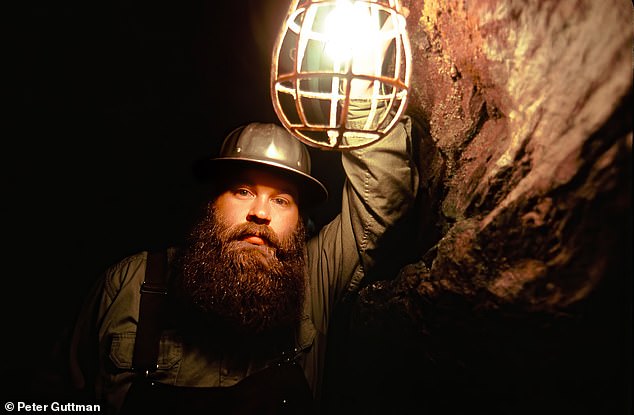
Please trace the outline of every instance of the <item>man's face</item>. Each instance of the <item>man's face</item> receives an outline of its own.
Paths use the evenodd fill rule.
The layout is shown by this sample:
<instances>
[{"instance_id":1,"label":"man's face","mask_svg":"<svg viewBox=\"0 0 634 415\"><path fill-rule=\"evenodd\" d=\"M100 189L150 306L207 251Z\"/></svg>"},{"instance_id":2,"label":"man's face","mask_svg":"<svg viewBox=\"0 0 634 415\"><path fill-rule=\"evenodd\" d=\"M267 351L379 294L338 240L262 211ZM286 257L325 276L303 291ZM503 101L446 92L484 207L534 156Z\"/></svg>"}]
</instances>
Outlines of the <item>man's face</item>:
<instances>
[{"instance_id":1,"label":"man's face","mask_svg":"<svg viewBox=\"0 0 634 415\"><path fill-rule=\"evenodd\" d=\"M239 225L248 222L267 226L280 239L287 239L296 228L300 219L298 204L298 190L295 184L278 176L266 171L253 169L247 169L232 181L224 192L220 194L215 203L216 211L226 222L230 226ZM241 239L245 244L249 244L253 247L267 247L267 241L255 235Z\"/></svg>"},{"instance_id":2,"label":"man's face","mask_svg":"<svg viewBox=\"0 0 634 415\"><path fill-rule=\"evenodd\" d=\"M266 171L251 169L234 177L208 208L207 216L194 228L184 260L183 291L196 308L207 316L229 324L235 329L249 333L259 333L274 328L294 325L299 317L304 294L304 250L305 234L297 203L297 186L282 178Z\"/></svg>"}]
</instances>

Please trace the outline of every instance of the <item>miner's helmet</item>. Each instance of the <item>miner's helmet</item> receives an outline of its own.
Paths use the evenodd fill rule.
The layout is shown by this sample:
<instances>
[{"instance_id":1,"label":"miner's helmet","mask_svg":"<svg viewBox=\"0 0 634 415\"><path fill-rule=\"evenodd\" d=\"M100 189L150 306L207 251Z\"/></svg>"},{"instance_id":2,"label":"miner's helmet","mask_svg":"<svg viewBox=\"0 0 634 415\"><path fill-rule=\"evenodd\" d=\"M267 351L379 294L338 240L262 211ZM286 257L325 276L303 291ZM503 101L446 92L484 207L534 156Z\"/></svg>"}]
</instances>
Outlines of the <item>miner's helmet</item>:
<instances>
[{"instance_id":1,"label":"miner's helmet","mask_svg":"<svg viewBox=\"0 0 634 415\"><path fill-rule=\"evenodd\" d=\"M318 180L311 175L311 161L309 152L306 146L293 136L283 127L273 123L266 123L254 122L235 129L227 135L223 142L218 157L206 160L204 169L206 177L212 174L217 177L232 173L236 168L254 166L279 172L296 183L299 192L300 206L307 208L314 207L327 199L328 195L326 187Z\"/></svg>"}]
</instances>

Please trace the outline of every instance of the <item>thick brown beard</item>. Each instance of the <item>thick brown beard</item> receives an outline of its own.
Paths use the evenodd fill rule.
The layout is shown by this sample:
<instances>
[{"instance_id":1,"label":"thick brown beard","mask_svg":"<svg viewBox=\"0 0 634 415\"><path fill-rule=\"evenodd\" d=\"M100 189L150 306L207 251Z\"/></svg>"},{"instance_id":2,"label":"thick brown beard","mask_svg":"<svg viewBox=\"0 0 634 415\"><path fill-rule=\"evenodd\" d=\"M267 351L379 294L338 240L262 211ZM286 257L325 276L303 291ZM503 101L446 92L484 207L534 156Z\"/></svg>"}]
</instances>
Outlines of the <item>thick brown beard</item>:
<instances>
[{"instance_id":1,"label":"thick brown beard","mask_svg":"<svg viewBox=\"0 0 634 415\"><path fill-rule=\"evenodd\" d=\"M296 229L286 240L280 240L268 226L249 222L233 226L227 225L210 204L205 217L192 230L189 243L183 258L183 268L182 293L191 304L208 319L219 322L238 332L246 334L259 334L278 329L290 328L298 322L301 314L305 287L305 260L304 256L305 228L300 220ZM239 241L246 235L257 235L268 243L266 247L254 247Z\"/></svg>"}]
</instances>

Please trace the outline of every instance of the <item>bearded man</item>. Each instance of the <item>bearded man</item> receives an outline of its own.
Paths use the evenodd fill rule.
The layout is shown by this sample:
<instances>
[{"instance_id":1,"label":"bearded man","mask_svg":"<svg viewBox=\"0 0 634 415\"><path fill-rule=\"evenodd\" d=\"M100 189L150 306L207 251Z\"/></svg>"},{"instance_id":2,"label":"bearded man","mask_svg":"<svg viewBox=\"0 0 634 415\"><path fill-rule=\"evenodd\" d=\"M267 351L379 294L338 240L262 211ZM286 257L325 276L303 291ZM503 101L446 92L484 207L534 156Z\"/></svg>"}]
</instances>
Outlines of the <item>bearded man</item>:
<instances>
[{"instance_id":1,"label":"bearded man","mask_svg":"<svg viewBox=\"0 0 634 415\"><path fill-rule=\"evenodd\" d=\"M69 351L68 378L77 399L100 404L102 413L141 410L187 413L184 407L196 412L208 405L219 413L297 413L319 401L329 321L336 303L347 293L354 292L388 247L381 244L381 236L404 217L414 202L418 177L408 149L411 145L409 117L404 117L386 138L367 147L342 153L342 163L346 174L340 214L310 237L306 238L306 210L327 200L326 187L311 175L309 152L305 146L278 124L252 123L234 130L224 140L219 156L210 160L208 174L215 185L201 221L193 228L186 247L168 249L158 261L155 253L143 252L129 257L110 267L91 293L76 323ZM311 405L300 404L304 385L310 396ZM161 269L158 281L150 278L150 270Z\"/></svg>"}]
</instances>

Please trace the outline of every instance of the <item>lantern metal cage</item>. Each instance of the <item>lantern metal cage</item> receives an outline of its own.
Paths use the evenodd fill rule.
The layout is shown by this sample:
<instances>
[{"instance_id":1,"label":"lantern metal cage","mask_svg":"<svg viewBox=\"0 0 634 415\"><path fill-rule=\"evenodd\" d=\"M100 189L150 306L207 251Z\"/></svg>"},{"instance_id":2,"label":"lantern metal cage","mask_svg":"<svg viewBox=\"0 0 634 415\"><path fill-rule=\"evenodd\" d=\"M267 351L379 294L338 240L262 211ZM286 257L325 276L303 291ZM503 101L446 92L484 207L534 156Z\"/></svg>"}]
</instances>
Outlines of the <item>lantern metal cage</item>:
<instances>
[{"instance_id":1,"label":"lantern metal cage","mask_svg":"<svg viewBox=\"0 0 634 415\"><path fill-rule=\"evenodd\" d=\"M407 105L411 74L411 53L405 18L398 0L375 0L361 1L339 0L293 0L274 46L271 69L271 97L275 111L282 124L295 136L308 145L325 149L352 149L366 146L379 140L389 133L404 113Z\"/></svg>"}]
</instances>

